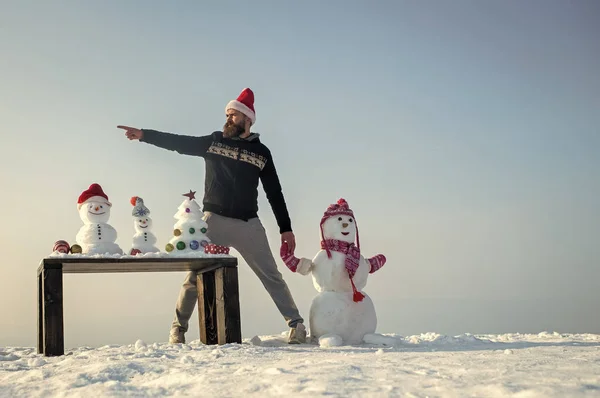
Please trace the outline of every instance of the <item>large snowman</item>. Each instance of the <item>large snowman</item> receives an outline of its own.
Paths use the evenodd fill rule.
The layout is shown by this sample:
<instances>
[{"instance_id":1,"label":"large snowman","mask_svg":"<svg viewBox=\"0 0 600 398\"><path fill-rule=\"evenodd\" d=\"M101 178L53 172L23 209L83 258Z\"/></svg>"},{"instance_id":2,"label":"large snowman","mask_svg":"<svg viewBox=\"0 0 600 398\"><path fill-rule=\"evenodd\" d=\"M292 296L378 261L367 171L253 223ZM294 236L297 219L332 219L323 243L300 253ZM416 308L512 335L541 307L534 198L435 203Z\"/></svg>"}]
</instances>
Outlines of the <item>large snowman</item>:
<instances>
[{"instance_id":1,"label":"large snowman","mask_svg":"<svg viewBox=\"0 0 600 398\"><path fill-rule=\"evenodd\" d=\"M99 184L94 183L78 197L78 209L80 217L84 224L80 229L76 236L76 243L81 246L83 254L123 254L122 249L115 243L117 236L117 232L108 222L110 215L111 203Z\"/></svg>"},{"instance_id":2,"label":"large snowman","mask_svg":"<svg viewBox=\"0 0 600 398\"><path fill-rule=\"evenodd\" d=\"M382 267L387 259L381 254L366 260L360 253L357 224L352 211L344 199L340 199L337 203L330 205L320 221L321 249L312 260L305 258L297 258L292 254L287 253L287 245L283 244L280 255L290 269L303 275L311 273L314 286L319 293L312 301L309 318L311 337L319 339L326 337L336 345L362 343L366 336L375 332L377 324L376 312L371 298L363 290L366 285L368 276Z\"/></svg>"},{"instance_id":3,"label":"large snowman","mask_svg":"<svg viewBox=\"0 0 600 398\"><path fill-rule=\"evenodd\" d=\"M130 253L131 255L149 253L155 253L160 251L155 245L157 239L152 230L153 221L149 215L150 211L145 205L143 199L137 196L131 198L130 202L134 207L132 211L132 215L134 220L134 225L135 233L132 240L132 247Z\"/></svg>"}]
</instances>

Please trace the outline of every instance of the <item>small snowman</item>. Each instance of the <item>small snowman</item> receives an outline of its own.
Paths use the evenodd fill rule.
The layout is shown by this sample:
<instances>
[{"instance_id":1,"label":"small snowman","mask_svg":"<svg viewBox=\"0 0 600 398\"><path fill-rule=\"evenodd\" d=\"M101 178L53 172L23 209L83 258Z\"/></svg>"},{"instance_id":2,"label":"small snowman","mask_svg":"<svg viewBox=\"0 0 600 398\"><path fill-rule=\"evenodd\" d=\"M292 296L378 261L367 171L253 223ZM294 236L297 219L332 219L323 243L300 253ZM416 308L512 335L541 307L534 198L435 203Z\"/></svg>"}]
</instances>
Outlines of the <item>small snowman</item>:
<instances>
[{"instance_id":1,"label":"small snowman","mask_svg":"<svg viewBox=\"0 0 600 398\"><path fill-rule=\"evenodd\" d=\"M312 301L309 314L310 332L312 338L326 339L329 344L336 341L335 345L363 343L365 337L374 333L377 325L376 312L371 298L362 290L366 285L368 275L380 269L386 263L386 258L380 254L372 258L366 259L361 255L356 220L352 211L344 199L340 199L334 204L330 205L323 215L320 223L321 249L312 260L305 258L298 258L288 253L287 243L282 245L280 255L291 271L306 275L311 272L314 286L319 293Z\"/></svg>"},{"instance_id":2,"label":"small snowman","mask_svg":"<svg viewBox=\"0 0 600 398\"><path fill-rule=\"evenodd\" d=\"M111 203L99 184L94 183L78 197L78 209L80 217L84 224L80 229L76 236L76 242L81 248L81 253L90 255L95 254L123 254L122 249L115 243L117 236L117 232L108 222L110 215Z\"/></svg>"},{"instance_id":3,"label":"small snowman","mask_svg":"<svg viewBox=\"0 0 600 398\"><path fill-rule=\"evenodd\" d=\"M134 225L135 233L133 237L132 246L130 253L132 255L148 253L153 253L161 251L155 246L157 239L152 230L152 220L149 216L150 210L145 206L142 198L135 196L131 198L130 202L134 207L132 211L132 215L134 219Z\"/></svg>"}]
</instances>

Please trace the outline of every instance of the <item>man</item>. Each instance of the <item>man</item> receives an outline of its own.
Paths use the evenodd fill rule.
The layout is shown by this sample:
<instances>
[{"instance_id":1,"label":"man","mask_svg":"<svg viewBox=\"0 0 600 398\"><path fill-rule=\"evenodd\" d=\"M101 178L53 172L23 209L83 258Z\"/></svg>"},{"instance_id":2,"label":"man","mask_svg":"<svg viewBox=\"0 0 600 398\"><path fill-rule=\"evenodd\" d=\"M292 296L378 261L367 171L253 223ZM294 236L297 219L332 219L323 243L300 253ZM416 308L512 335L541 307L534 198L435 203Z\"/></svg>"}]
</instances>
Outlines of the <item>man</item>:
<instances>
[{"instance_id":1,"label":"man","mask_svg":"<svg viewBox=\"0 0 600 398\"><path fill-rule=\"evenodd\" d=\"M258 217L258 184L260 179L279 226L282 244L286 243L291 254L295 249L295 240L287 208L272 157L268 148L260 142L258 134L249 132L256 119L253 92L246 87L237 99L229 102L226 107L226 122L222 130L206 136L187 136L125 126L116 126L124 130L127 138L144 142L182 154L204 157L206 168L203 204L204 218L208 225L208 236L215 244L232 247L238 251L261 281L290 327L288 342L293 344L304 343L306 339L306 329L288 287L279 271L268 243L266 233ZM170 334L170 344L185 343L185 333L197 300L197 280L195 272L190 272L183 283L176 306L176 313Z\"/></svg>"}]
</instances>

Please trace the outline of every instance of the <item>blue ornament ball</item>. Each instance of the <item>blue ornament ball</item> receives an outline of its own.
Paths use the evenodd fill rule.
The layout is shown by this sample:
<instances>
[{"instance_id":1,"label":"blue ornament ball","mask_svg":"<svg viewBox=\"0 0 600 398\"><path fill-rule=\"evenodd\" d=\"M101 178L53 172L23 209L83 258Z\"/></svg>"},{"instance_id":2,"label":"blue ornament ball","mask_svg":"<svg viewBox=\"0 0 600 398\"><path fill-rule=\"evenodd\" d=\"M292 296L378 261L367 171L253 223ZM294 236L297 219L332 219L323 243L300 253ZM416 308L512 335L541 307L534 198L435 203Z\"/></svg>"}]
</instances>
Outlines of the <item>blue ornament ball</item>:
<instances>
[{"instance_id":1,"label":"blue ornament ball","mask_svg":"<svg viewBox=\"0 0 600 398\"><path fill-rule=\"evenodd\" d=\"M189 245L192 250L196 250L198 249L200 245L198 241L197 240L193 240L191 241L190 241Z\"/></svg>"}]
</instances>

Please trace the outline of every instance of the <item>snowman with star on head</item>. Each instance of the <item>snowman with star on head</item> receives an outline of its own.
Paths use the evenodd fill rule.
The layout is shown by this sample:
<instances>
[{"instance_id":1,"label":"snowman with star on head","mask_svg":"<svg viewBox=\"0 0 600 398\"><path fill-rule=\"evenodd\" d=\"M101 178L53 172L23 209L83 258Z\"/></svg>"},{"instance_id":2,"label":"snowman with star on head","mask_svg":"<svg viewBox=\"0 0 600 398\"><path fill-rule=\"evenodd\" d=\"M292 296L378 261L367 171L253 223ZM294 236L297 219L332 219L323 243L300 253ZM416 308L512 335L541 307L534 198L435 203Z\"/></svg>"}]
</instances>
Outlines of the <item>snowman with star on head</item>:
<instances>
[{"instance_id":1,"label":"snowman with star on head","mask_svg":"<svg viewBox=\"0 0 600 398\"><path fill-rule=\"evenodd\" d=\"M94 183L78 197L78 209L80 217L84 224L80 229L76 236L76 241L82 250L82 254L123 254L122 249L115 243L117 236L117 232L108 222L112 205L109 201L101 186L96 183Z\"/></svg>"},{"instance_id":2,"label":"snowman with star on head","mask_svg":"<svg viewBox=\"0 0 600 398\"><path fill-rule=\"evenodd\" d=\"M361 256L357 224L353 212L343 198L327 208L320 222L321 249L312 260L305 258L299 258L287 253L287 243L282 245L280 255L290 270L305 275L311 274L314 286L319 293L312 301L309 318L311 337L317 339L328 338L328 345L357 344L363 342L365 338L375 332L377 324L377 318L372 300L363 290L367 282L368 275L380 269L386 263L386 258L380 254L368 259Z\"/></svg>"}]
</instances>

